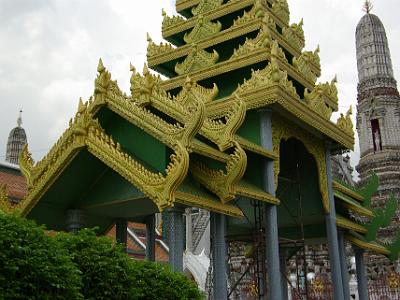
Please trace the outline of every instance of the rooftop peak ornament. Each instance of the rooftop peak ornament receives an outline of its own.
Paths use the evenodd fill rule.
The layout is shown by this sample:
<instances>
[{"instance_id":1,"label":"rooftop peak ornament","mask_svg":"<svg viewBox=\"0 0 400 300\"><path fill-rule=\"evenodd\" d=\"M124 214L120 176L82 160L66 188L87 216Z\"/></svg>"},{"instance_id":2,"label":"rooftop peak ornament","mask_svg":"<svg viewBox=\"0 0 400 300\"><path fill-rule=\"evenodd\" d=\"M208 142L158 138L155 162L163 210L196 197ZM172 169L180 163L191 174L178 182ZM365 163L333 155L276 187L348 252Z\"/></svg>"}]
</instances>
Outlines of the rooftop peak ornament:
<instances>
[{"instance_id":1,"label":"rooftop peak ornament","mask_svg":"<svg viewBox=\"0 0 400 300\"><path fill-rule=\"evenodd\" d=\"M373 8L373 5L371 1L367 0L366 0L364 4L363 11L364 11L368 14L370 13Z\"/></svg>"}]
</instances>

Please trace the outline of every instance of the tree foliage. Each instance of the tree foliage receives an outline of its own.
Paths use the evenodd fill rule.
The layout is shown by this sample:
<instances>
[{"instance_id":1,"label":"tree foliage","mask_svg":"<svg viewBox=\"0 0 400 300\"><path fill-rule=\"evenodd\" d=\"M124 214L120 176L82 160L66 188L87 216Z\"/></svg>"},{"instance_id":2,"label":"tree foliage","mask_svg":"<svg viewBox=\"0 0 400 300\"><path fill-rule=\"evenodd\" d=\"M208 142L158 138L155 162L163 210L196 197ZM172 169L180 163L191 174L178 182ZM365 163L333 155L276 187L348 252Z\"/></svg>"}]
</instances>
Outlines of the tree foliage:
<instances>
[{"instance_id":1,"label":"tree foliage","mask_svg":"<svg viewBox=\"0 0 400 300\"><path fill-rule=\"evenodd\" d=\"M72 262L67 251L58 245L58 243L51 237L45 235L43 228L37 226L35 223L16 216L0 213L0 299L38 299L42 300L51 299L83 299L80 293L81 283L80 272Z\"/></svg>"},{"instance_id":2,"label":"tree foliage","mask_svg":"<svg viewBox=\"0 0 400 300\"><path fill-rule=\"evenodd\" d=\"M33 222L16 216L6 215L0 212L0 300L17 299L40 299L97 300L108 299L112 300L167 299L202 299L202 295L195 284L187 279L183 274L171 272L167 266L154 263L133 260L123 252L121 246L106 237L97 237L93 230L83 229L77 234L60 233L53 237L46 235L44 229Z\"/></svg>"}]
</instances>

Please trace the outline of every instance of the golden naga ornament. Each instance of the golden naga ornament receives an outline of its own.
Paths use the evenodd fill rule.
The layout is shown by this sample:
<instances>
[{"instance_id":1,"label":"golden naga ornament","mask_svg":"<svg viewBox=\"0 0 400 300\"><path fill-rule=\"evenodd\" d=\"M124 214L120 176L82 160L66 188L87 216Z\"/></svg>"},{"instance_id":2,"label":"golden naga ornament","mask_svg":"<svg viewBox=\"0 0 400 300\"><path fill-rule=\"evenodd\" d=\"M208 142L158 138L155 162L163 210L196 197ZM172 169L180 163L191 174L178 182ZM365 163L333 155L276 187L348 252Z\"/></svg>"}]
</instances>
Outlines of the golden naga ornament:
<instances>
[{"instance_id":1,"label":"golden naga ornament","mask_svg":"<svg viewBox=\"0 0 400 300\"><path fill-rule=\"evenodd\" d=\"M206 19L201 15L200 14L197 18L197 23L190 33L185 33L183 40L188 44L191 44L196 43L202 40L212 36L216 34L221 31L222 25L220 22L212 22Z\"/></svg>"},{"instance_id":2,"label":"golden naga ornament","mask_svg":"<svg viewBox=\"0 0 400 300\"><path fill-rule=\"evenodd\" d=\"M8 198L7 188L6 185L0 185L0 213L11 213L15 210L14 209L11 203Z\"/></svg>"},{"instance_id":3,"label":"golden naga ornament","mask_svg":"<svg viewBox=\"0 0 400 300\"><path fill-rule=\"evenodd\" d=\"M181 63L176 63L175 70L178 75L188 74L195 71L208 68L215 65L219 59L219 55L216 50L211 53L199 48L196 44L193 44L191 51L184 61Z\"/></svg>"},{"instance_id":4,"label":"golden naga ornament","mask_svg":"<svg viewBox=\"0 0 400 300\"><path fill-rule=\"evenodd\" d=\"M341 113L340 116L337 121L337 127L338 127L348 134L354 136L354 132L352 118L351 120L352 111L352 107L351 105L345 116Z\"/></svg>"},{"instance_id":5,"label":"golden naga ornament","mask_svg":"<svg viewBox=\"0 0 400 300\"><path fill-rule=\"evenodd\" d=\"M193 8L192 9L191 11L194 16L207 13L216 9L222 5L224 1L225 0L201 0L197 6Z\"/></svg>"},{"instance_id":6,"label":"golden naga ornament","mask_svg":"<svg viewBox=\"0 0 400 300\"><path fill-rule=\"evenodd\" d=\"M235 187L243 176L246 169L247 159L245 151L236 142L233 153L229 155L229 159L226 165L226 171L222 170L215 170L208 167L204 164L198 161L192 161L191 163L190 170L194 178L197 180L208 189L219 197L223 203L225 203L236 198L236 191Z\"/></svg>"}]
</instances>

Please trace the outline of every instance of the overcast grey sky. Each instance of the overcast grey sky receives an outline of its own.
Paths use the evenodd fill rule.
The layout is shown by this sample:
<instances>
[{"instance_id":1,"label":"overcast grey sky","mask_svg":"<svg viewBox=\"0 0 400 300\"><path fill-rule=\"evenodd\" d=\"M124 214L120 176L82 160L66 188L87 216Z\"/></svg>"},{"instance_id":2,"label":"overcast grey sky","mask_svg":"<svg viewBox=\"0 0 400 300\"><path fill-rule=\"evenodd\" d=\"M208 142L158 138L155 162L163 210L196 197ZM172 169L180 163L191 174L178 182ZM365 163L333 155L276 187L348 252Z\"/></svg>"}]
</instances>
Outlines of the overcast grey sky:
<instances>
[{"instance_id":1,"label":"overcast grey sky","mask_svg":"<svg viewBox=\"0 0 400 300\"><path fill-rule=\"evenodd\" d=\"M132 62L140 71L145 61L146 47L146 31L157 42L161 41L161 9L163 8L170 14L174 13L174 0L150 0L146 1L128 0L0 0L0 161L4 160L7 137L9 132L16 124L19 108L23 109L23 125L27 132L29 145L35 159L40 159L48 150L67 126L69 118L75 113L79 97L86 99L92 94L98 59L102 57L105 65L111 72L114 79L117 79L122 89L129 93L129 63ZM357 77L354 32L358 21L364 14L362 10L363 0L289 0L292 22L297 22L303 17L307 49L314 50L319 43L321 49L322 75L320 81L331 80L336 73L338 75L340 110L344 112L352 105L355 109ZM400 41L399 37L400 27L397 14L398 0L375 1L373 12L379 16L385 25L390 44L396 79L400 73ZM352 156L353 165L358 161L358 149Z\"/></svg>"}]
</instances>

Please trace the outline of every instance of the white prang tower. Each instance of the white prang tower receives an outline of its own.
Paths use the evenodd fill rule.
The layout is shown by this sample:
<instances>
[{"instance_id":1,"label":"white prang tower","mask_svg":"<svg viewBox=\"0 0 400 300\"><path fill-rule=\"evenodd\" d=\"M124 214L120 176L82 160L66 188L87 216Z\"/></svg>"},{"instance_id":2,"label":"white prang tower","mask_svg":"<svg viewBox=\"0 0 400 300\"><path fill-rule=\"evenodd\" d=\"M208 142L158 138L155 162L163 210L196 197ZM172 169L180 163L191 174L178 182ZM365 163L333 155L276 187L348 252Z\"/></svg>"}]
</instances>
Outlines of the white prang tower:
<instances>
[{"instance_id":1,"label":"white prang tower","mask_svg":"<svg viewBox=\"0 0 400 300\"><path fill-rule=\"evenodd\" d=\"M356 31L356 43L357 61L359 82L358 87L358 100L357 127L360 143L360 162L356 168L360 175L360 185L365 184L373 170L379 176L380 184L378 192L374 197L372 203L374 207L381 207L388 199L392 192L400 200L400 99L396 81L394 77L389 47L385 29L380 19L376 15L369 13L372 7L369 1L366 1L365 9L366 13L358 23ZM380 232L380 239L385 240L392 235L393 228ZM399 222L399 210L395 221Z\"/></svg>"}]
</instances>

